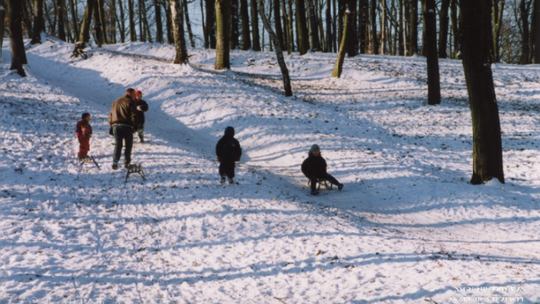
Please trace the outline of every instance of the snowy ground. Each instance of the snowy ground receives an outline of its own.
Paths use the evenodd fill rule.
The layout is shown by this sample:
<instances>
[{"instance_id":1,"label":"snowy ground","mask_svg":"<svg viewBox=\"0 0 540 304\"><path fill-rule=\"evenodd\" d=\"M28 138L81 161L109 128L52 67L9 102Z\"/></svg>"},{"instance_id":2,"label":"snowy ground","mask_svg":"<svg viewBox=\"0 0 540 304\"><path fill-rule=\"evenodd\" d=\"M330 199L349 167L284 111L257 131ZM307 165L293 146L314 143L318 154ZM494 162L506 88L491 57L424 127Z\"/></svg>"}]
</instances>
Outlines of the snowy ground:
<instances>
[{"instance_id":1,"label":"snowy ground","mask_svg":"<svg viewBox=\"0 0 540 304\"><path fill-rule=\"evenodd\" d=\"M232 52L232 72L213 72L214 52L205 50L190 50L192 67L181 67L168 63L173 57L172 47L149 44L123 44L92 50L90 59L69 59L73 46L53 40L27 49L29 77L21 78L10 70L9 42L5 39L0 74L0 180L0 303L459 303L463 302L540 303L540 172L540 66L494 65L493 69L502 123L506 185L493 181L481 187L468 184L471 173L471 122L461 62L441 59L442 105L426 105L425 59L377 56L346 58L343 78L329 78L336 57L332 54L291 55L286 58L293 81L294 98L282 97L278 66L273 53ZM141 88L150 107L146 127L149 143L135 143L133 161L142 163L147 172L147 181L133 174L124 184L125 170L112 171L112 137L108 135L108 114L111 104L128 87ZM320 144L332 174L345 184L344 191L324 191L320 197L310 197L299 167L312 143ZM228 125L234 126L245 153L237 169L237 185L219 186L214 145ZM76 151L74 127L82 112L91 112L94 134L91 153L101 165L101 171L88 164L79 172L74 158Z\"/></svg>"}]
</instances>

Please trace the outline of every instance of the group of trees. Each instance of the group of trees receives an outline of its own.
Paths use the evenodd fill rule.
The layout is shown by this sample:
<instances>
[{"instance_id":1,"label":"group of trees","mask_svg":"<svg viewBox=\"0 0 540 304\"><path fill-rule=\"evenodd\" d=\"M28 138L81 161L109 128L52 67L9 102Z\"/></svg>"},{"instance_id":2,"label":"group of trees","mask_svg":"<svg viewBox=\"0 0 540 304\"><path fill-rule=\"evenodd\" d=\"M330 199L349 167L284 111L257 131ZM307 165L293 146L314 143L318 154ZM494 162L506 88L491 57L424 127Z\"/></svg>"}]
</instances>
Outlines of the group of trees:
<instances>
[{"instance_id":1,"label":"group of trees","mask_svg":"<svg viewBox=\"0 0 540 304\"><path fill-rule=\"evenodd\" d=\"M168 43L176 45L175 63L188 63L187 42L192 47L200 46L216 49L216 69L230 68L229 51L233 49L260 51L266 48L276 51L284 81L285 95L292 95L288 73L283 57L283 51L305 54L309 52L340 52L333 75L339 77L345 55L378 54L409 56L423 55L427 57L428 91L428 104L440 104L438 58L462 58L467 82L473 119L474 157L472 184L482 183L494 177L504 182L500 128L490 63L502 61L523 64L540 63L540 0L272 0L0 0L0 18L4 7L8 7L9 29L13 57L12 68L24 75L22 65L26 63L22 37L25 32L34 44L41 42L41 33L45 32L76 45L74 54L79 54L92 39L98 45L129 41Z\"/></svg>"},{"instance_id":2,"label":"group of trees","mask_svg":"<svg viewBox=\"0 0 540 304\"><path fill-rule=\"evenodd\" d=\"M273 26L273 30L282 50L304 54L309 51L338 52L345 21L345 11L349 12L349 24L346 53L350 56L361 54L381 54L406 56L425 55L429 50L424 40L431 36L435 38L438 58L460 58L460 39L462 30L459 23L462 0L263 0L84 0L18 0L23 29L34 43L41 41L39 35L42 31L69 42L87 42L92 38L97 45L130 41L175 43L175 24L182 21L182 30L187 37L186 42L192 47L218 48L217 29L222 22L227 27L228 49L259 50L275 48L259 13L259 6ZM540 0L489 0L493 28L490 32L492 61L524 64L540 62ZM425 13L427 6L432 7L430 15ZM83 33L89 37L80 37Z\"/></svg>"}]
</instances>

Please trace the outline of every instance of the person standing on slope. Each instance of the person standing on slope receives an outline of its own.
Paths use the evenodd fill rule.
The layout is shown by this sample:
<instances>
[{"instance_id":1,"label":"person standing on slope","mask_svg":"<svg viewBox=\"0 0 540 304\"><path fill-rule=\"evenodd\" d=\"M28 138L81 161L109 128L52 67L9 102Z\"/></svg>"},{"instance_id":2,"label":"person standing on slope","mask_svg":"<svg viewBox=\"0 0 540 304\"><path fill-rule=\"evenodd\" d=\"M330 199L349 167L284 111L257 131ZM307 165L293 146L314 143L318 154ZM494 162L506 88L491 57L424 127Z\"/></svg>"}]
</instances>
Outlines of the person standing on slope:
<instances>
[{"instance_id":1,"label":"person standing on slope","mask_svg":"<svg viewBox=\"0 0 540 304\"><path fill-rule=\"evenodd\" d=\"M113 162L112 169L114 170L118 169L118 163L120 159L124 142L125 142L124 163L124 167L127 168L131 161L131 153L132 149L134 128L137 124L136 117L136 108L134 98L135 89L129 88L125 91L125 95L114 102L110 111L109 118L109 122L115 141L115 147L113 157Z\"/></svg>"},{"instance_id":2,"label":"person standing on slope","mask_svg":"<svg viewBox=\"0 0 540 304\"><path fill-rule=\"evenodd\" d=\"M89 123L91 119L91 115L88 113L83 113L80 121L76 125L76 136L79 142L79 149L78 156L81 160L87 157L88 152L90 149L90 139L92 135L93 131L91 126Z\"/></svg>"},{"instance_id":3,"label":"person standing on slope","mask_svg":"<svg viewBox=\"0 0 540 304\"><path fill-rule=\"evenodd\" d=\"M136 90L138 91L135 91L135 103L137 111L136 112L136 119L137 123L136 128L135 128L141 143L145 142L144 141L144 129L145 117L145 113L149 108L147 102L142 99L143 95L143 94L140 90Z\"/></svg>"},{"instance_id":4,"label":"person standing on slope","mask_svg":"<svg viewBox=\"0 0 540 304\"><path fill-rule=\"evenodd\" d=\"M216 146L216 154L220 163L219 169L219 173L221 177L221 184L225 184L226 177L228 177L229 185L234 183L233 179L235 176L235 162L240 160L242 154L242 150L238 140L234 138L235 132L234 128L229 126L225 130L224 135L218 142Z\"/></svg>"},{"instance_id":5,"label":"person standing on slope","mask_svg":"<svg viewBox=\"0 0 540 304\"><path fill-rule=\"evenodd\" d=\"M331 175L327 173L327 164L325 160L321 155L320 149L318 145L314 144L309 151L308 158L304 160L302 164L301 169L304 175L310 180L311 192L312 195L316 195L319 193L316 187L317 181L318 179L322 179L326 180L331 183L338 186L338 190L342 190L344 185L340 183Z\"/></svg>"}]
</instances>

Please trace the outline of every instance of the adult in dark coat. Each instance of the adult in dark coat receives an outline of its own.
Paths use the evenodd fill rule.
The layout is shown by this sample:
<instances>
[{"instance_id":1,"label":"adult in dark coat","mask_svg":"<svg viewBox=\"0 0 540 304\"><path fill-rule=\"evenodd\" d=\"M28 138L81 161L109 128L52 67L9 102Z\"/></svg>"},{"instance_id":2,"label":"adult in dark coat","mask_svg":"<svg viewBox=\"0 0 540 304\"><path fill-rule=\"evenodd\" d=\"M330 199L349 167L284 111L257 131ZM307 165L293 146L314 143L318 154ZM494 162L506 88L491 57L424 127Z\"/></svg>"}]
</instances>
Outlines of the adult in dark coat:
<instances>
[{"instance_id":1,"label":"adult in dark coat","mask_svg":"<svg viewBox=\"0 0 540 304\"><path fill-rule=\"evenodd\" d=\"M126 91L124 96L118 99L113 104L109 116L109 123L115 138L115 147L113 157L113 170L118 169L118 163L120 159L123 146L125 142L124 163L124 167L128 167L131 161L131 153L132 149L134 128L136 125L136 110L134 98L134 94L135 90L129 87Z\"/></svg>"},{"instance_id":2,"label":"adult in dark coat","mask_svg":"<svg viewBox=\"0 0 540 304\"><path fill-rule=\"evenodd\" d=\"M324 179L333 184L338 186L338 190L341 190L343 188L343 184L339 183L333 176L327 173L327 164L325 160L321 155L320 149L318 145L314 144L311 148L308 154L308 158L304 160L302 164L301 169L304 175L310 180L311 188L311 195L317 195L318 191L316 187L317 181L319 179Z\"/></svg>"},{"instance_id":3,"label":"adult in dark coat","mask_svg":"<svg viewBox=\"0 0 540 304\"><path fill-rule=\"evenodd\" d=\"M137 110L136 113L136 118L137 124L135 128L141 143L145 142L144 141L144 131L145 115L144 113L149 109L148 105L146 101L142 99L143 95L143 94L140 90L136 90L138 91L135 91L135 105Z\"/></svg>"},{"instance_id":4,"label":"adult in dark coat","mask_svg":"<svg viewBox=\"0 0 540 304\"><path fill-rule=\"evenodd\" d=\"M216 146L216 154L220 163L219 169L219 173L221 177L221 181L222 185L225 181L225 177L229 177L229 183L232 184L235 176L235 162L240 160L242 154L242 150L238 140L234 138L235 132L234 128L229 126L225 130L224 135L218 142Z\"/></svg>"}]
</instances>

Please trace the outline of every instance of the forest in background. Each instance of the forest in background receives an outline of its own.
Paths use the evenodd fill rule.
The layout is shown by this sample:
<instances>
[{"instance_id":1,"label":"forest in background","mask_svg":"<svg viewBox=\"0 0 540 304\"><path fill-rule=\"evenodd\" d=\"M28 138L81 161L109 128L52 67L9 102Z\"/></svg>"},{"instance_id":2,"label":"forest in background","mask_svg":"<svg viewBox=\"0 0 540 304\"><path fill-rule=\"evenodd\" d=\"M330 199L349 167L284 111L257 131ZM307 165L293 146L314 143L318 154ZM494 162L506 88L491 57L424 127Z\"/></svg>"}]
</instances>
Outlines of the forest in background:
<instances>
[{"instance_id":1,"label":"forest in background","mask_svg":"<svg viewBox=\"0 0 540 304\"><path fill-rule=\"evenodd\" d=\"M9 1L16 2L21 14L23 36L33 38L33 44L40 41L39 34L43 32L69 42L94 42L98 45L140 41L174 44L174 21L180 17L187 45L191 47L217 48L216 30L220 22L220 13L216 14L216 7L225 9L230 49L261 51L275 49L258 13L259 5L273 27L282 49L288 52L337 52L344 26L345 11L350 11L350 24L347 35L348 40L346 52L349 57L361 54L377 54L407 56L425 55L426 26L424 22L427 13L434 7L438 58L460 58L460 0L424 0L420 1L398 0L171 0L0 0L0 18L5 21L0 27L1 32L7 36L9 32L7 8ZM540 0L490 0L492 29L492 61L520 64L540 63L540 33ZM173 17L170 3L175 3L182 16ZM86 30L89 34L87 38L80 36Z\"/></svg>"}]
</instances>

